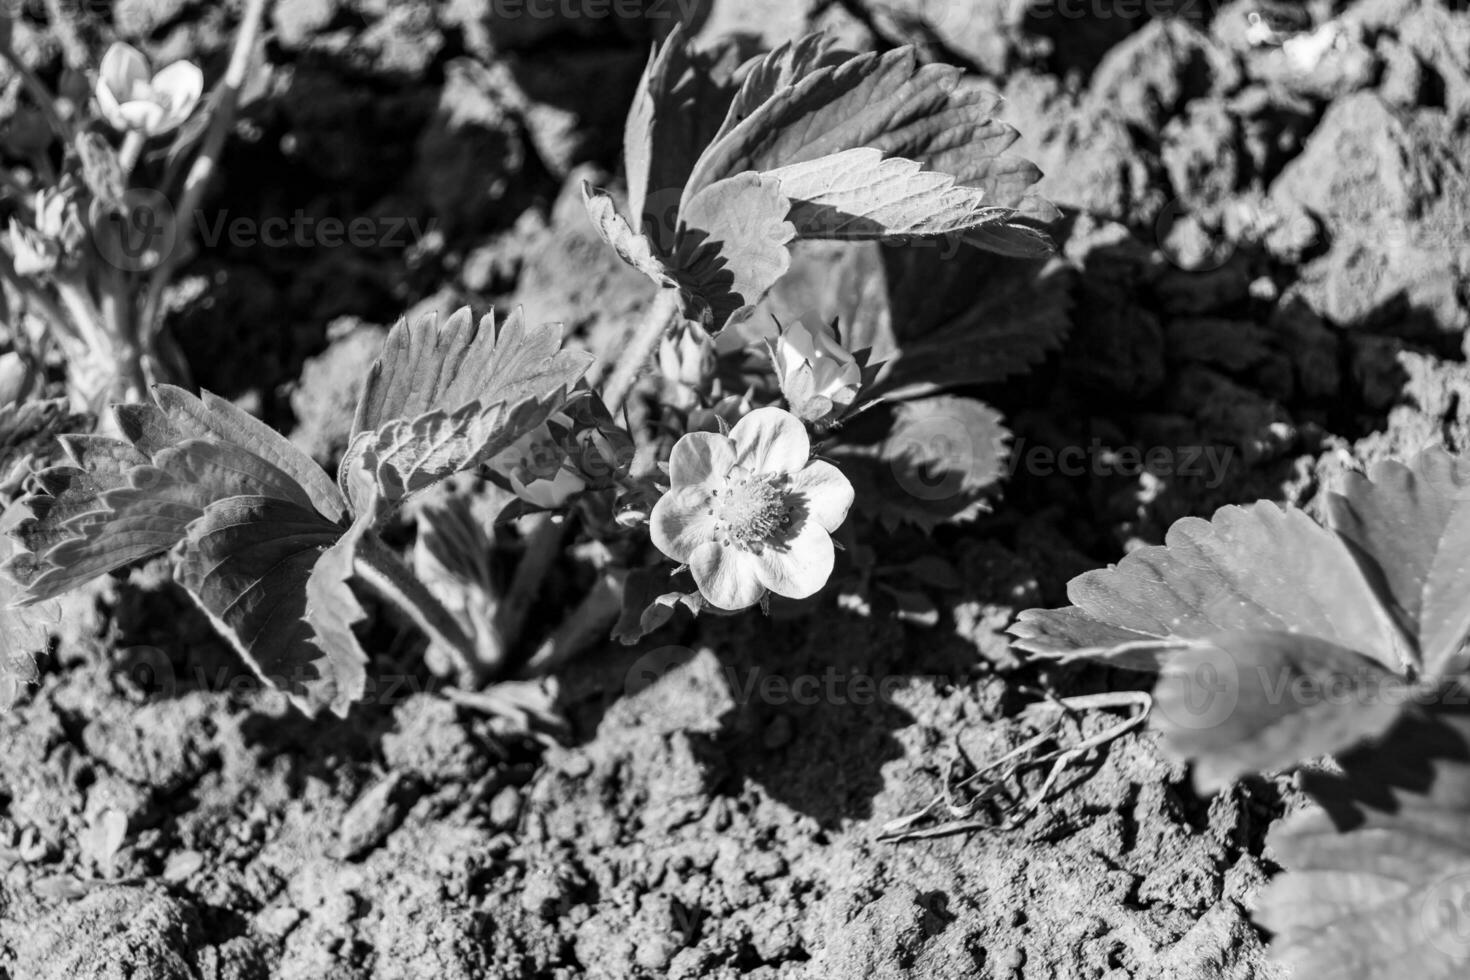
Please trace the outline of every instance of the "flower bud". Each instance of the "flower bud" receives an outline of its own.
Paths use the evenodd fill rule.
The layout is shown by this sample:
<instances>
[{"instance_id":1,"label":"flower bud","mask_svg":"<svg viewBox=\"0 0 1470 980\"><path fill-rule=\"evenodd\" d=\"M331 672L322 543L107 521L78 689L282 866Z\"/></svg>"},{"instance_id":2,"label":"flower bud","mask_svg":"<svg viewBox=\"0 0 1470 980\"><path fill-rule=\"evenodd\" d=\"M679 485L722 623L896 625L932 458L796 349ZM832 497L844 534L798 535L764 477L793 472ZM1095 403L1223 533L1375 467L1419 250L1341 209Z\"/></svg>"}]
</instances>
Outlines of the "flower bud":
<instances>
[{"instance_id":1,"label":"flower bud","mask_svg":"<svg viewBox=\"0 0 1470 980\"><path fill-rule=\"evenodd\" d=\"M840 344L833 327L810 316L782 328L771 348L781 390L794 414L805 421L817 424L834 421L854 401L861 385L862 369L853 355Z\"/></svg>"},{"instance_id":2,"label":"flower bud","mask_svg":"<svg viewBox=\"0 0 1470 980\"><path fill-rule=\"evenodd\" d=\"M574 495L586 489L587 482L568 465L567 454L548 424L542 424L490 459L488 463L491 469L505 476L517 497L534 506L549 510L560 508ZM555 416L554 420L564 422L565 416Z\"/></svg>"},{"instance_id":3,"label":"flower bud","mask_svg":"<svg viewBox=\"0 0 1470 980\"><path fill-rule=\"evenodd\" d=\"M665 335L660 344L658 359L661 374L668 380L693 388L699 388L714 374L716 355L714 341L702 330L691 328L682 328Z\"/></svg>"},{"instance_id":4,"label":"flower bud","mask_svg":"<svg viewBox=\"0 0 1470 980\"><path fill-rule=\"evenodd\" d=\"M94 93L100 114L118 132L137 132L146 137L157 136L173 130L183 123L193 111L203 92L203 77L199 68L186 60L175 62L153 74L142 52L119 41L108 49L101 64Z\"/></svg>"}]
</instances>

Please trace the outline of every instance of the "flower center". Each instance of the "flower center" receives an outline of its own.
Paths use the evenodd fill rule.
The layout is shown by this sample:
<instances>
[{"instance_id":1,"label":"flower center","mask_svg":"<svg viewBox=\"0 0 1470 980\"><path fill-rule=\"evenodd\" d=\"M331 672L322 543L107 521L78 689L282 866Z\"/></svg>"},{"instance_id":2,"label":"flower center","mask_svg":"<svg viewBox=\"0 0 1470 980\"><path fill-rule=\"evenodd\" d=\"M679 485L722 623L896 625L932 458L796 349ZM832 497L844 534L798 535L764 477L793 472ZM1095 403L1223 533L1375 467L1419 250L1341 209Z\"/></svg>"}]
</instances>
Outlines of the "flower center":
<instances>
[{"instance_id":1,"label":"flower center","mask_svg":"<svg viewBox=\"0 0 1470 980\"><path fill-rule=\"evenodd\" d=\"M786 493L781 485L783 476L732 476L722 489L713 491L710 512L716 519L718 538L726 545L734 544L749 550L758 551L768 542L776 537L790 524L791 516Z\"/></svg>"}]
</instances>

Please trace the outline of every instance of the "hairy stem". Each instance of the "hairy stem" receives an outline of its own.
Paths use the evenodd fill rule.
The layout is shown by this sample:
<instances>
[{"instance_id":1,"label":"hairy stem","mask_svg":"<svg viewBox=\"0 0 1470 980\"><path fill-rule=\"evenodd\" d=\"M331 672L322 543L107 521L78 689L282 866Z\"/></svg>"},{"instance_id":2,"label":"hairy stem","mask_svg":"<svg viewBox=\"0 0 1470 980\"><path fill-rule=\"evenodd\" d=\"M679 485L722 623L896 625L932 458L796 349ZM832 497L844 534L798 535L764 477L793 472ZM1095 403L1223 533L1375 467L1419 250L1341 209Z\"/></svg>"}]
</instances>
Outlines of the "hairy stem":
<instances>
[{"instance_id":1,"label":"hairy stem","mask_svg":"<svg viewBox=\"0 0 1470 980\"><path fill-rule=\"evenodd\" d=\"M566 618L528 661L522 670L521 676L528 678L547 674L573 658L604 635L614 623L621 609L625 571L621 569L607 569L601 573L599 579L570 616Z\"/></svg>"},{"instance_id":2,"label":"hairy stem","mask_svg":"<svg viewBox=\"0 0 1470 980\"><path fill-rule=\"evenodd\" d=\"M495 649L495 666L503 664L511 646L520 635L527 616L544 580L560 551L564 539L566 522L553 522L549 514L535 514L523 518L524 549L521 560L517 563L510 587L497 605L492 624L492 642Z\"/></svg>"},{"instance_id":3,"label":"hairy stem","mask_svg":"<svg viewBox=\"0 0 1470 980\"><path fill-rule=\"evenodd\" d=\"M660 341L679 313L678 294L674 289L659 289L652 305L648 309L630 341L622 351L602 389L603 400L615 417L636 384L640 372L653 355Z\"/></svg>"},{"instance_id":4,"label":"hairy stem","mask_svg":"<svg viewBox=\"0 0 1470 980\"><path fill-rule=\"evenodd\" d=\"M494 636L499 649L505 650L518 639L531 604L564 545L571 521L553 522L544 514L528 531L523 556L516 569L511 587L497 612ZM639 373L652 356L664 334L679 315L678 295L673 289L660 289L629 342L618 358L602 391L603 401L615 417L636 385ZM601 610L611 601L614 619L621 602L621 578L608 587L605 575L574 613L538 651L525 669L530 672L538 660L558 663L567 658L566 648L579 650L594 638L597 629L611 623L610 619L589 631L589 623L600 618L591 615L593 610ZM562 635L569 627L576 636Z\"/></svg>"},{"instance_id":5,"label":"hairy stem","mask_svg":"<svg viewBox=\"0 0 1470 980\"><path fill-rule=\"evenodd\" d=\"M136 131L130 131L126 136L119 153L119 165L125 175L130 175L137 163L146 142L146 137L143 133Z\"/></svg>"},{"instance_id":6,"label":"hairy stem","mask_svg":"<svg viewBox=\"0 0 1470 980\"><path fill-rule=\"evenodd\" d=\"M477 659L473 642L459 622L398 557L375 533L363 534L355 559L354 570L358 577L381 598L403 612L433 641L454 659L460 686L470 689L479 688L485 679L484 671Z\"/></svg>"}]
</instances>

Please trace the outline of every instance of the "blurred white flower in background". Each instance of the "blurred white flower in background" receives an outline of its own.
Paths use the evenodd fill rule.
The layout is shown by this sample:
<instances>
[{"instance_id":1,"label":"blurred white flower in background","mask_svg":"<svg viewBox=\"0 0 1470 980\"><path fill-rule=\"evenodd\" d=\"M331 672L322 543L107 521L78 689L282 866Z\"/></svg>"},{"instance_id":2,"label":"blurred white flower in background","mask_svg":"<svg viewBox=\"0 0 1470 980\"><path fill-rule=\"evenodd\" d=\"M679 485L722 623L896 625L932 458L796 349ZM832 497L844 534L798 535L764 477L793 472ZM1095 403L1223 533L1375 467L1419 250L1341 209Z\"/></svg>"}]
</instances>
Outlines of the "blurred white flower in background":
<instances>
[{"instance_id":1,"label":"blurred white flower in background","mask_svg":"<svg viewBox=\"0 0 1470 980\"><path fill-rule=\"evenodd\" d=\"M534 506L549 510L560 508L574 495L586 489L587 483L571 464L565 451L551 430L549 423L543 423L489 460L489 467L506 477L517 497ZM561 414L550 420L569 427L572 421Z\"/></svg>"},{"instance_id":2,"label":"blurred white flower in background","mask_svg":"<svg viewBox=\"0 0 1470 980\"><path fill-rule=\"evenodd\" d=\"M143 54L128 44L117 42L108 49L101 63L95 94L99 109L104 119L118 132L134 132L150 137L169 132L184 122L194 110L203 92L203 77L199 67L187 61L174 62L154 74Z\"/></svg>"},{"instance_id":3,"label":"blurred white flower in background","mask_svg":"<svg viewBox=\"0 0 1470 980\"><path fill-rule=\"evenodd\" d=\"M727 436L710 432L689 432L675 444L669 461L670 489L654 506L650 521L652 542L670 559L689 566L702 597L715 607L733 611L753 605L769 591L790 598L807 598L823 588L835 565L832 534L844 521L855 496L851 484L833 464L810 460L810 442L804 425L793 415L775 406L755 410L735 424Z\"/></svg>"}]
</instances>

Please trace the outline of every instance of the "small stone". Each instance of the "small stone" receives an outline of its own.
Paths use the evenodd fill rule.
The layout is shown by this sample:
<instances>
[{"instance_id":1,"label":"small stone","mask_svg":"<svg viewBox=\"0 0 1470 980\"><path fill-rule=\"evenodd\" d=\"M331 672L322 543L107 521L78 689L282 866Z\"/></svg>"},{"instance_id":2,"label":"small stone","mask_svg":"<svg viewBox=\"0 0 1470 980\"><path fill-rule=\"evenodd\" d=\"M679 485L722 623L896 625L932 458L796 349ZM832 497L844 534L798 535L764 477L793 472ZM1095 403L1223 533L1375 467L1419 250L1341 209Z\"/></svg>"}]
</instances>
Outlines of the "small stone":
<instances>
[{"instance_id":1,"label":"small stone","mask_svg":"<svg viewBox=\"0 0 1470 980\"><path fill-rule=\"evenodd\" d=\"M520 794L516 787L506 786L500 789L491 800L489 807L489 821L494 828L505 830L516 826L520 812Z\"/></svg>"}]
</instances>

